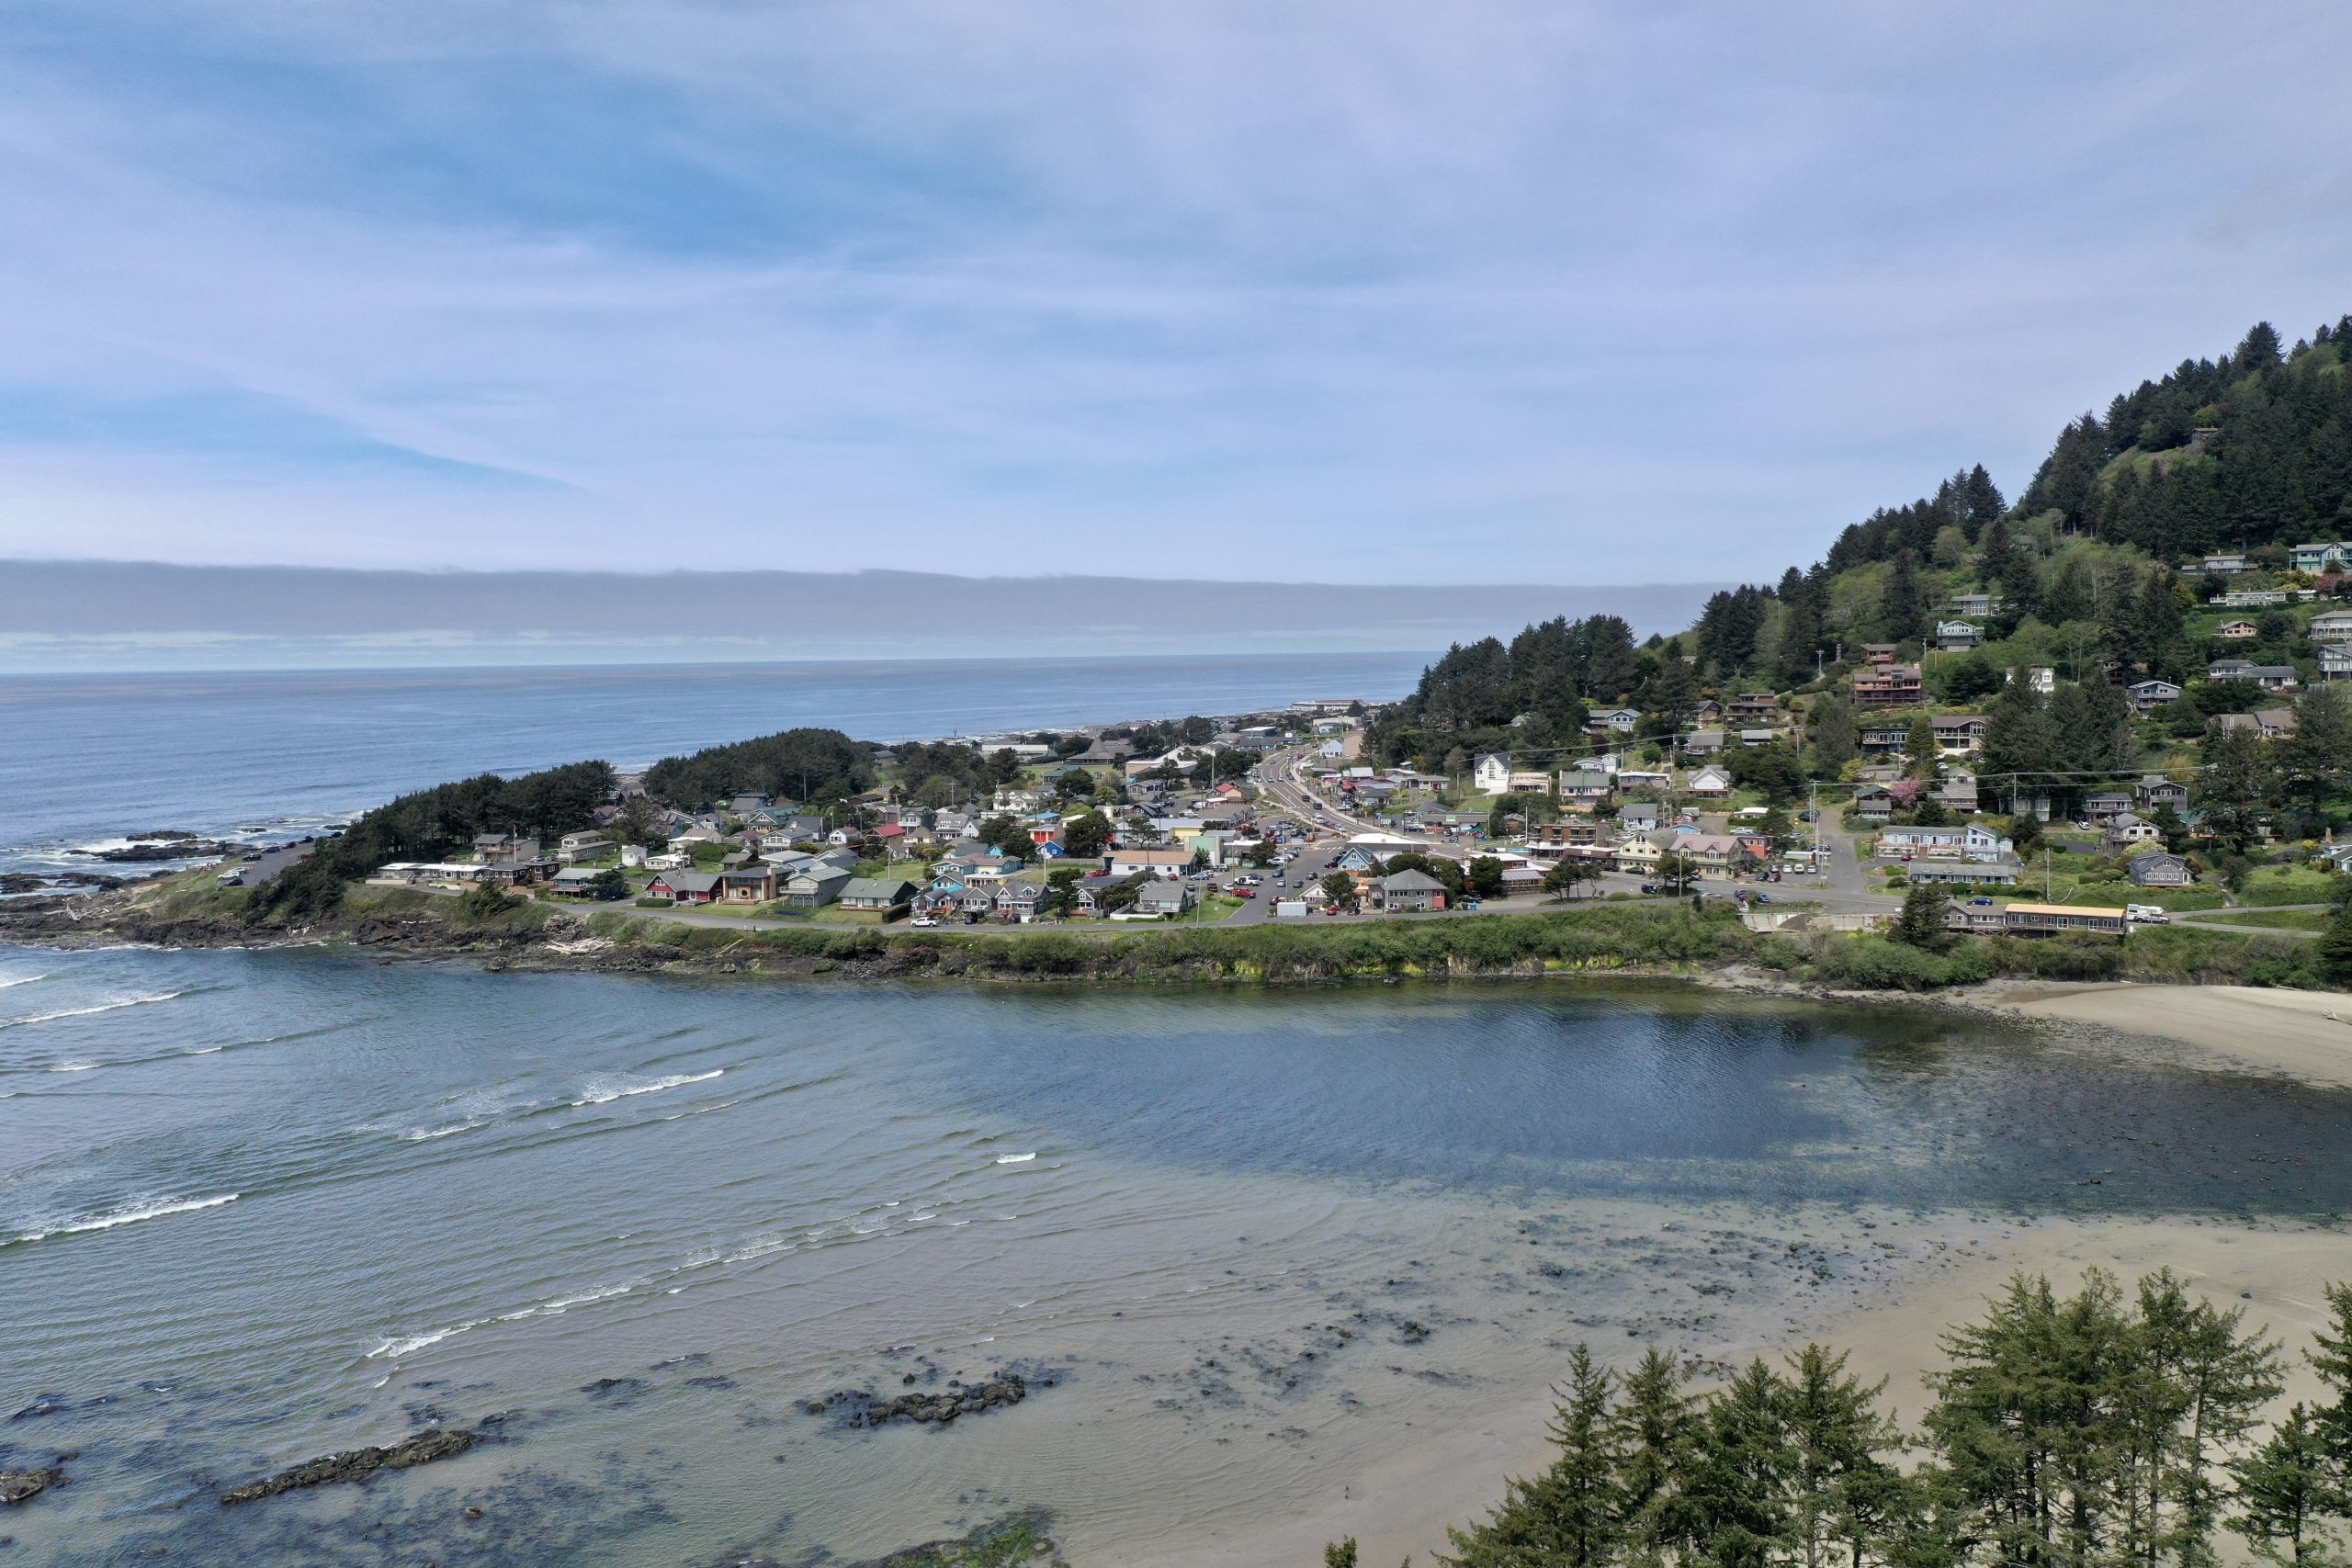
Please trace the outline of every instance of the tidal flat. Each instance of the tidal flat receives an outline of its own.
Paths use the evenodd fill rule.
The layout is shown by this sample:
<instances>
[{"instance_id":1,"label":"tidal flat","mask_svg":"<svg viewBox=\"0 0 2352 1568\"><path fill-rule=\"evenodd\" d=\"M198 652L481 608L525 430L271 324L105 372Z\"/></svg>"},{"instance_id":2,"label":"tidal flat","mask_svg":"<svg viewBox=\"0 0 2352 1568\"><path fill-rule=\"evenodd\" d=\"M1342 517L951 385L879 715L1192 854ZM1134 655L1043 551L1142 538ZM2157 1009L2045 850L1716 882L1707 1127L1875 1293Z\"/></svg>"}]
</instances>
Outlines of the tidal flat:
<instances>
[{"instance_id":1,"label":"tidal flat","mask_svg":"<svg viewBox=\"0 0 2352 1568\"><path fill-rule=\"evenodd\" d=\"M1385 1559L1429 1551L1537 1455L1547 1386L1577 1340L1615 1360L1666 1345L1703 1371L1816 1336L1854 1345L1860 1368L1907 1380L2007 1269L2188 1258L2287 1322L2306 1280L2339 1258L2352 1170L2338 1157L2352 1093L2215 1066L2189 1051L1954 1012L1729 996L1676 985L1543 984L1175 995L504 975L304 953L0 952L0 1470L62 1461L67 1480L0 1520L28 1560L368 1563L858 1562L1010 1518L1029 1521L1069 1562L1288 1562L1346 1532ZM224 1508L220 1495L324 1454L447 1427L486 1435L448 1458ZM876 1403L1015 1380L1024 1393L947 1420L857 1420Z\"/></svg>"}]
</instances>

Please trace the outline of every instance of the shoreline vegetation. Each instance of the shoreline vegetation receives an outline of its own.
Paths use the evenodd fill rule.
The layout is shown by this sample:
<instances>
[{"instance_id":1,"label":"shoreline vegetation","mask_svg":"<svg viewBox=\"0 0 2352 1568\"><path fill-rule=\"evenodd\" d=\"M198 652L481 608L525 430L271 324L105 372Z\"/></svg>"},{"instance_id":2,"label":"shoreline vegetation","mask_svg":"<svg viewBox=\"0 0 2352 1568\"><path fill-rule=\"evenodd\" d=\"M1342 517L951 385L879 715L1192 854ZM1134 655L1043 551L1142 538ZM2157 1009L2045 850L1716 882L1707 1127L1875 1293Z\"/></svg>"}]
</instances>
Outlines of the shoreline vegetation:
<instances>
[{"instance_id":1,"label":"shoreline vegetation","mask_svg":"<svg viewBox=\"0 0 2352 1568\"><path fill-rule=\"evenodd\" d=\"M2048 938L1956 937L1930 948L1872 933L1755 931L1720 900L1617 899L1468 918L1396 918L1312 926L1187 924L921 930L876 925L760 928L682 923L657 911L570 906L505 895L452 897L407 888L354 885L323 914L259 918L201 870L95 894L0 902L0 941L78 947L116 942L194 947L346 944L398 956L473 959L499 969L837 975L848 977L1273 984L1418 978L1676 976L1789 992L1949 995L2003 981L2321 988L2313 943L2177 926L2136 929L2127 939L2085 934Z\"/></svg>"}]
</instances>

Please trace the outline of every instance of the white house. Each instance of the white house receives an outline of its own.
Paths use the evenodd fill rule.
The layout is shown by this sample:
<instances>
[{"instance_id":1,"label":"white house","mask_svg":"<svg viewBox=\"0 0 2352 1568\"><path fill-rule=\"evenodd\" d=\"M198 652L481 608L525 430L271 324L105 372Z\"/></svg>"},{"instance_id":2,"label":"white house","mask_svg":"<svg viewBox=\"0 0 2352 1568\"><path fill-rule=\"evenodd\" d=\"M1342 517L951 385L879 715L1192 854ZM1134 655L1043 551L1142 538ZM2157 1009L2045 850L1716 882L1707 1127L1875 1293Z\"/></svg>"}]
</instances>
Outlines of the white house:
<instances>
[{"instance_id":1,"label":"white house","mask_svg":"<svg viewBox=\"0 0 2352 1568\"><path fill-rule=\"evenodd\" d=\"M1473 783L1480 794L1498 795L1510 792L1512 771L1509 753L1487 753L1477 756L1473 770Z\"/></svg>"},{"instance_id":2,"label":"white house","mask_svg":"<svg viewBox=\"0 0 2352 1568\"><path fill-rule=\"evenodd\" d=\"M1709 764L1691 774L1686 785L1686 793L1700 798L1726 798L1732 790L1732 779L1725 769Z\"/></svg>"}]
</instances>

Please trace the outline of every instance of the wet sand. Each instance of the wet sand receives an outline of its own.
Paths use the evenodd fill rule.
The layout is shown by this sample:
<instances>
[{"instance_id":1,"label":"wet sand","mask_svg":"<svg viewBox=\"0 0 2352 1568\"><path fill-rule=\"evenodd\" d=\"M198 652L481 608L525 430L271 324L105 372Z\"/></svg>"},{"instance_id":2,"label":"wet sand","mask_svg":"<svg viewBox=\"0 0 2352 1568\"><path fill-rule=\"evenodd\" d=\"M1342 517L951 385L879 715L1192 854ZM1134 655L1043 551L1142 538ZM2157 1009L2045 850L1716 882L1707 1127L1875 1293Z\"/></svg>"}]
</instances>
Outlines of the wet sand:
<instances>
[{"instance_id":1,"label":"wet sand","mask_svg":"<svg viewBox=\"0 0 2352 1568\"><path fill-rule=\"evenodd\" d=\"M2286 1073L2311 1082L2352 1087L2352 998L2330 994L2225 986L2155 986L2111 984L2024 988L1987 998L1984 1005L2013 1015L2097 1026L2188 1043L2239 1064Z\"/></svg>"}]
</instances>

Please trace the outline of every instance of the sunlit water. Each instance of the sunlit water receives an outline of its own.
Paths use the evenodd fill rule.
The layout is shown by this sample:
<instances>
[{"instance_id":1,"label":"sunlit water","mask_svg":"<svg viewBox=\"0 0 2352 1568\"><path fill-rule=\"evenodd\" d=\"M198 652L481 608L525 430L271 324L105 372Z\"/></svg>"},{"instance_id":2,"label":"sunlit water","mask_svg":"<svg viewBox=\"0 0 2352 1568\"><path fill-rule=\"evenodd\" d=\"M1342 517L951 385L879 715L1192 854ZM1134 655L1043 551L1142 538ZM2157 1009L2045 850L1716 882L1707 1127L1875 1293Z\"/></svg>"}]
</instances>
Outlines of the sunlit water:
<instances>
[{"instance_id":1,"label":"sunlit water","mask_svg":"<svg viewBox=\"0 0 2352 1568\"><path fill-rule=\"evenodd\" d=\"M0 1466L74 1450L70 1483L0 1520L28 1561L282 1563L709 1562L745 1553L870 1555L1014 1510L1042 1509L1080 1559L1275 1513L1433 1425L1541 1384L1573 1337L1641 1336L1706 1352L1931 1253L1945 1217L2075 1210L2331 1214L2352 1199L2346 1095L2146 1062L2118 1065L1937 1015L1768 1004L1666 989L1364 989L1255 994L950 989L497 975L327 953L0 953ZM503 1412L503 1441L418 1471L225 1510L219 1491L318 1453ZM839 1389L934 1388L1009 1367L1039 1384L1024 1404L937 1428L854 1432L803 1406ZM1781 1234L1825 1250L1792 1274Z\"/></svg>"}]
</instances>

